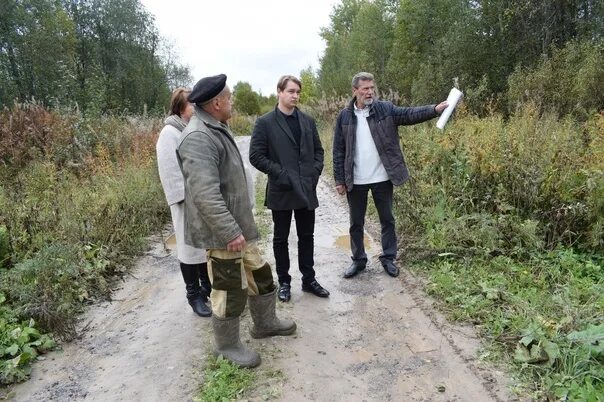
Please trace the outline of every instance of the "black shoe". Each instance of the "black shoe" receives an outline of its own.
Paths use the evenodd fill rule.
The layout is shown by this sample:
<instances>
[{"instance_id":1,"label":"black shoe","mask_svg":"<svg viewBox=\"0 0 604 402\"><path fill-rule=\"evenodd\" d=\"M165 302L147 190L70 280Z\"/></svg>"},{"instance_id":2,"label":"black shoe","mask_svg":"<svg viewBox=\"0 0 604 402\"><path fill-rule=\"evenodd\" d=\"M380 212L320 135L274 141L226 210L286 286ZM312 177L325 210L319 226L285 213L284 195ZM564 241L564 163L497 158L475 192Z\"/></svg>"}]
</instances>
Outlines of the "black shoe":
<instances>
[{"instance_id":1,"label":"black shoe","mask_svg":"<svg viewBox=\"0 0 604 402\"><path fill-rule=\"evenodd\" d=\"M366 268L366 264L359 262L353 262L346 270L344 274L344 278L351 278L355 276L365 269Z\"/></svg>"},{"instance_id":2,"label":"black shoe","mask_svg":"<svg viewBox=\"0 0 604 402\"><path fill-rule=\"evenodd\" d=\"M312 293L317 296L325 298L329 296L330 292L325 289L315 280L311 282L302 284L302 289L304 292L308 292Z\"/></svg>"},{"instance_id":3,"label":"black shoe","mask_svg":"<svg viewBox=\"0 0 604 402\"><path fill-rule=\"evenodd\" d=\"M291 296L291 287L289 283L282 283L279 285L278 296L279 300L283 302L287 302L290 300Z\"/></svg>"},{"instance_id":4,"label":"black shoe","mask_svg":"<svg viewBox=\"0 0 604 402\"><path fill-rule=\"evenodd\" d=\"M204 317L209 317L213 314L210 308L202 299L201 295L198 295L198 296L191 298L187 299L193 311L199 316Z\"/></svg>"},{"instance_id":5,"label":"black shoe","mask_svg":"<svg viewBox=\"0 0 604 402\"><path fill-rule=\"evenodd\" d=\"M202 317L208 317L212 315L211 309L206 305L207 299L203 293L200 284L200 276L199 271L203 264L186 264L181 262L180 265L183 278L186 285L186 296L190 306L196 314Z\"/></svg>"},{"instance_id":6,"label":"black shoe","mask_svg":"<svg viewBox=\"0 0 604 402\"><path fill-rule=\"evenodd\" d=\"M387 274L391 276L392 277L398 277L399 273L399 268L395 265L393 261L389 260L386 260L382 262L383 267Z\"/></svg>"}]
</instances>

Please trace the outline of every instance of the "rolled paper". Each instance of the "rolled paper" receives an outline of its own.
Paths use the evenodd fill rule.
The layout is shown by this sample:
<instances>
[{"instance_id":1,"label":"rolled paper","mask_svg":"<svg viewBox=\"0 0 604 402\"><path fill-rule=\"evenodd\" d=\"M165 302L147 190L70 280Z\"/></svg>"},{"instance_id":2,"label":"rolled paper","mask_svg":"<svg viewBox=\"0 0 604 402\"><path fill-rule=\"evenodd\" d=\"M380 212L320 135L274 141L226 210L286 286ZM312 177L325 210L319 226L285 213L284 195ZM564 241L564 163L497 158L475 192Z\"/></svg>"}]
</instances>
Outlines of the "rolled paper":
<instances>
[{"instance_id":1,"label":"rolled paper","mask_svg":"<svg viewBox=\"0 0 604 402\"><path fill-rule=\"evenodd\" d=\"M452 88L449 94L447 99L448 105L443 112L438 120L436 124L437 127L442 130L447 122L460 99L463 97L463 93L456 88Z\"/></svg>"}]
</instances>

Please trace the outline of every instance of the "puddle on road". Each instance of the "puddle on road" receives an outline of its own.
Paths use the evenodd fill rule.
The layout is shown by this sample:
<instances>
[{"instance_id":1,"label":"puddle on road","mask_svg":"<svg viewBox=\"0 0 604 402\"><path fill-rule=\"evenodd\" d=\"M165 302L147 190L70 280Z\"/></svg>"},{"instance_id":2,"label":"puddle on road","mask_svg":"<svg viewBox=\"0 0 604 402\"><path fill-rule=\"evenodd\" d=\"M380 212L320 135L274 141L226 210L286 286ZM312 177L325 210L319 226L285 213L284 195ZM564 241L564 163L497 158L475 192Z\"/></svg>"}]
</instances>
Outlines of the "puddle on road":
<instances>
[{"instance_id":1,"label":"puddle on road","mask_svg":"<svg viewBox=\"0 0 604 402\"><path fill-rule=\"evenodd\" d=\"M174 233L173 233L165 240L164 245L164 247L168 250L176 250L177 246L176 245L176 238Z\"/></svg>"},{"instance_id":2,"label":"puddle on road","mask_svg":"<svg viewBox=\"0 0 604 402\"><path fill-rule=\"evenodd\" d=\"M348 235L341 235L336 238L335 242L335 246L342 249L349 250L351 249L350 244L350 236ZM366 235L364 237L364 241L365 249L368 250L372 248L373 248L373 244L370 238Z\"/></svg>"}]
</instances>

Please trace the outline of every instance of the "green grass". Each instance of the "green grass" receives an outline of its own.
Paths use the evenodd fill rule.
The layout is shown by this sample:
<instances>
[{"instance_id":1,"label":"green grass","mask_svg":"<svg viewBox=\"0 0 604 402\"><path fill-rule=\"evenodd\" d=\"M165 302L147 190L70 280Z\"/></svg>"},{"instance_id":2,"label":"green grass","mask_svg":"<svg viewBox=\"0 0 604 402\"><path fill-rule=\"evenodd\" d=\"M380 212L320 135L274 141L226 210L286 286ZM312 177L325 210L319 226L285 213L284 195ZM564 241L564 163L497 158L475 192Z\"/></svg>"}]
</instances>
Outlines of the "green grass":
<instances>
[{"instance_id":1,"label":"green grass","mask_svg":"<svg viewBox=\"0 0 604 402\"><path fill-rule=\"evenodd\" d=\"M199 395L193 400L203 402L209 402L228 401L236 399L242 396L245 391L256 379L256 373L249 369L240 368L221 357L209 359L204 374L205 381Z\"/></svg>"},{"instance_id":2,"label":"green grass","mask_svg":"<svg viewBox=\"0 0 604 402\"><path fill-rule=\"evenodd\" d=\"M604 348L601 344L604 340L604 269L601 258L594 258L561 249L520 262L503 255L493 258L475 257L463 258L447 255L414 263L411 269L428 277L427 292L439 300L439 306L452 321L472 322L487 341L487 356L494 361L509 361L521 377L520 391L540 400L573 400L600 401L604 392Z\"/></svg>"}]
</instances>

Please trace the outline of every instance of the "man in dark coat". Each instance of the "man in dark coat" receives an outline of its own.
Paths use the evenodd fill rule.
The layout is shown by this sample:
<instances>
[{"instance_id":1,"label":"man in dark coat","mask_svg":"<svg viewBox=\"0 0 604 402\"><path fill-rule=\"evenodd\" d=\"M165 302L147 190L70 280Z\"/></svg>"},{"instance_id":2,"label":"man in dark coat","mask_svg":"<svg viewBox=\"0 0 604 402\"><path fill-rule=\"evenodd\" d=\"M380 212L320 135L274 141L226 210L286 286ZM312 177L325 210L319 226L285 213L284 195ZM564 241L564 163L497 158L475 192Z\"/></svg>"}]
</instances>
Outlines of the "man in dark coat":
<instances>
[{"instance_id":1,"label":"man in dark coat","mask_svg":"<svg viewBox=\"0 0 604 402\"><path fill-rule=\"evenodd\" d=\"M389 102L375 100L375 84L373 74L362 72L355 75L352 80L353 97L348 106L339 113L335 128L333 143L333 159L334 177L337 193L347 195L351 225L349 230L352 254L352 264L345 270L344 277L351 278L365 269L367 261L363 240L364 236L364 223L367 205L368 192L371 191L381 224L381 235L382 253L379 258L384 269L389 276L398 277L399 270L395 263L397 244L395 229L395 220L392 207L393 197L393 185L397 186L403 184L408 178L408 172L400 145L398 126L416 124L436 117L448 106L447 102L417 107L402 107L396 106Z\"/></svg>"},{"instance_id":2,"label":"man in dark coat","mask_svg":"<svg viewBox=\"0 0 604 402\"><path fill-rule=\"evenodd\" d=\"M295 218L298 238L298 258L299 268L302 274L302 290L320 297L328 297L330 293L316 281L314 267L314 234L315 210L318 206L316 187L323 168L324 153L314 120L296 107L300 96L301 84L299 79L289 74L280 78L277 85L278 104L274 110L260 117L255 125L250 144L249 158L252 165L268 175L265 204L272 212L274 227L273 247L279 283L279 299L284 302L289 301L291 296L291 277L288 272L290 265L288 243L292 214Z\"/></svg>"}]
</instances>

